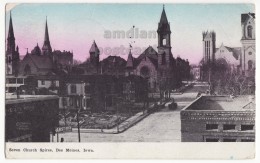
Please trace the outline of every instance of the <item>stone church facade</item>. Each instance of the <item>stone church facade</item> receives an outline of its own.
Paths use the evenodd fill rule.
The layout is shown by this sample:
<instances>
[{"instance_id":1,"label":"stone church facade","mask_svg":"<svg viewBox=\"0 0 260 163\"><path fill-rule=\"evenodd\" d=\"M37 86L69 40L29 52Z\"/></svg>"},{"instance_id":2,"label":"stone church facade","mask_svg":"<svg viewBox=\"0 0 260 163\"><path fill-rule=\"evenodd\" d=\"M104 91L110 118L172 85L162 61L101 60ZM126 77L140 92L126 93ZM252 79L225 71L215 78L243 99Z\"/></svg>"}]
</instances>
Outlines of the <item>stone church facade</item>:
<instances>
[{"instance_id":1,"label":"stone church facade","mask_svg":"<svg viewBox=\"0 0 260 163\"><path fill-rule=\"evenodd\" d=\"M150 46L140 55L136 58L134 58L130 50L127 61L126 66L126 76L132 75L136 75L141 76L147 79L150 91L161 91L159 90L169 91L175 88L177 82L181 82L181 79L178 78L178 73L176 70L176 62L171 51L171 33L170 24L167 19L166 12L163 6L163 9L157 31L158 37L158 44L157 51Z\"/></svg>"}]
</instances>

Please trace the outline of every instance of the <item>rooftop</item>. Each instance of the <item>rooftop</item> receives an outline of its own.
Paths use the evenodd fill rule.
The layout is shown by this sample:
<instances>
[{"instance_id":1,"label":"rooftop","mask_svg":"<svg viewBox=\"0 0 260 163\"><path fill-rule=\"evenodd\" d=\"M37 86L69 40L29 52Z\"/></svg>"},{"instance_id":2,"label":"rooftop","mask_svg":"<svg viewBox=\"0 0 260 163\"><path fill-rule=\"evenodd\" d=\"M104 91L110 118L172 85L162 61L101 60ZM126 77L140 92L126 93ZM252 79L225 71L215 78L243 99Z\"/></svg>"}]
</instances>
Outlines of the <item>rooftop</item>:
<instances>
[{"instance_id":1,"label":"rooftop","mask_svg":"<svg viewBox=\"0 0 260 163\"><path fill-rule=\"evenodd\" d=\"M233 97L227 96L202 96L183 109L184 110L199 110L206 111L210 110L225 111L254 111L255 109L255 101L254 96L244 95L242 96Z\"/></svg>"},{"instance_id":2,"label":"rooftop","mask_svg":"<svg viewBox=\"0 0 260 163\"><path fill-rule=\"evenodd\" d=\"M21 103L28 102L39 101L43 100L58 99L58 96L54 95L20 95L18 99L17 96L18 95L10 94L6 94L6 104L10 104Z\"/></svg>"}]
</instances>

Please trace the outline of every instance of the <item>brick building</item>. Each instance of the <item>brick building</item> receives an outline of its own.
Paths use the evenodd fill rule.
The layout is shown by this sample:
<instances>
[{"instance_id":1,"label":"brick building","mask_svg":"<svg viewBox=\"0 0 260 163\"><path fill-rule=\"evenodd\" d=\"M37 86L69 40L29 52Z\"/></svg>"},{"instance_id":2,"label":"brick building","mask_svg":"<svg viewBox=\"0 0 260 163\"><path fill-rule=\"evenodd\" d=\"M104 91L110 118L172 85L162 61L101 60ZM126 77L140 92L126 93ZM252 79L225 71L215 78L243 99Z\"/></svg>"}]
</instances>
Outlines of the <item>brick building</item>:
<instances>
[{"instance_id":1,"label":"brick building","mask_svg":"<svg viewBox=\"0 0 260 163\"><path fill-rule=\"evenodd\" d=\"M255 142L255 104L254 99L250 96L241 96L233 98L225 96L201 96L192 103L184 108L180 113L181 117L181 141L184 142Z\"/></svg>"},{"instance_id":2,"label":"brick building","mask_svg":"<svg viewBox=\"0 0 260 163\"><path fill-rule=\"evenodd\" d=\"M53 133L58 125L58 96L49 96L45 95L43 96L37 95L39 96L33 95L20 95L18 99L16 95L12 95L10 96L6 96L5 115L5 138L6 142L50 142L50 133Z\"/></svg>"}]
</instances>

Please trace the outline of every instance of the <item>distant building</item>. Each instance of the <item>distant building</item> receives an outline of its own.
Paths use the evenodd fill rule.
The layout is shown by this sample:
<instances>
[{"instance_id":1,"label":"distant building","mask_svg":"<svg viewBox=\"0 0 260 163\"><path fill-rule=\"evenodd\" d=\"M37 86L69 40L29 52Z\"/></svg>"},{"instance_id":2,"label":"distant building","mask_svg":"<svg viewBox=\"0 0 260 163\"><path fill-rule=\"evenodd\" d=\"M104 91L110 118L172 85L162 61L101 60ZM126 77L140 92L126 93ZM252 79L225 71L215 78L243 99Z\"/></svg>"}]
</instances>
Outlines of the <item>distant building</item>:
<instances>
[{"instance_id":1,"label":"distant building","mask_svg":"<svg viewBox=\"0 0 260 163\"><path fill-rule=\"evenodd\" d=\"M88 75L100 74L101 75L124 75L126 62L124 59L119 56L109 56L101 61L100 62L99 55L99 50L97 45L95 41L94 41L90 49L90 57L83 63L74 67L73 68L71 73L73 74L76 73Z\"/></svg>"},{"instance_id":2,"label":"distant building","mask_svg":"<svg viewBox=\"0 0 260 163\"><path fill-rule=\"evenodd\" d=\"M5 138L6 142L50 142L50 133L54 133L55 129L58 125L58 96L51 96L43 95L45 96L27 95L20 95L18 99L16 95L7 96L7 94L6 99L5 110L6 108L5 117Z\"/></svg>"},{"instance_id":3,"label":"distant building","mask_svg":"<svg viewBox=\"0 0 260 163\"><path fill-rule=\"evenodd\" d=\"M60 52L62 51L56 50L52 51L51 45L50 43L48 29L47 21L46 19L45 32L44 43L42 49L38 46L38 42L37 44L33 50L29 54L28 49L26 54L20 62L19 55L19 50L18 45L15 49L15 40L12 21L12 17L10 16L8 36L7 40L6 61L6 70L7 70L6 74L9 75L17 75L21 76L34 75L46 75L46 74L51 72L55 72L59 69L69 69L73 62L73 55L70 51L66 51Z\"/></svg>"},{"instance_id":4,"label":"distant building","mask_svg":"<svg viewBox=\"0 0 260 163\"><path fill-rule=\"evenodd\" d=\"M183 109L180 114L181 116L181 141L184 142L255 142L255 102L252 96L240 96L232 98L227 96L202 96Z\"/></svg>"},{"instance_id":5,"label":"distant building","mask_svg":"<svg viewBox=\"0 0 260 163\"><path fill-rule=\"evenodd\" d=\"M214 31L208 32L202 32L203 42L203 58L202 62L203 66L202 71L202 76L203 80L209 80L209 71L214 72L219 70L214 70L214 66L218 65L218 69L222 67L227 72L235 73L239 74L243 74L249 77L253 77L255 70L255 13L247 13L245 14L241 14L241 21L242 37L241 39L242 47L230 47L226 46L222 43L220 47L216 49L216 34Z\"/></svg>"},{"instance_id":6,"label":"distant building","mask_svg":"<svg viewBox=\"0 0 260 163\"><path fill-rule=\"evenodd\" d=\"M95 112L115 110L117 106L121 102L129 100L136 102L143 101L145 97L147 97L148 93L146 90L146 81L142 77L136 76L130 76L126 77L122 76L106 75L70 75L72 76L67 76L65 80L67 93L64 97L67 105L64 106L69 109L80 109ZM123 109L122 107L118 109Z\"/></svg>"}]
</instances>

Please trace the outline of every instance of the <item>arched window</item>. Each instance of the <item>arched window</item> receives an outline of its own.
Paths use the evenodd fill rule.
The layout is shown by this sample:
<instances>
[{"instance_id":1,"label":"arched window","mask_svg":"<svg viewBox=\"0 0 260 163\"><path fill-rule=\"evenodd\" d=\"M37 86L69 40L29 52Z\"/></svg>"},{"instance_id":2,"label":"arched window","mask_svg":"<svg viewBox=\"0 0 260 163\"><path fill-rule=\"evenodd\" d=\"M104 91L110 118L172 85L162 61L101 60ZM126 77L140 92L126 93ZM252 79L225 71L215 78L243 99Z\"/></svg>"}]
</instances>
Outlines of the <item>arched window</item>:
<instances>
[{"instance_id":1,"label":"arched window","mask_svg":"<svg viewBox=\"0 0 260 163\"><path fill-rule=\"evenodd\" d=\"M11 59L12 60L10 55L9 57L8 55L8 63L11 63Z\"/></svg>"},{"instance_id":2,"label":"arched window","mask_svg":"<svg viewBox=\"0 0 260 163\"><path fill-rule=\"evenodd\" d=\"M248 38L252 38L252 26L248 26L247 29L247 34Z\"/></svg>"},{"instance_id":3,"label":"arched window","mask_svg":"<svg viewBox=\"0 0 260 163\"><path fill-rule=\"evenodd\" d=\"M141 76L145 77L149 77L150 75L150 71L148 67L144 66L145 67L142 67L140 71L141 75Z\"/></svg>"},{"instance_id":4,"label":"arched window","mask_svg":"<svg viewBox=\"0 0 260 163\"><path fill-rule=\"evenodd\" d=\"M253 67L252 68L253 64L252 60L249 60L248 63L248 70L251 70Z\"/></svg>"},{"instance_id":5,"label":"arched window","mask_svg":"<svg viewBox=\"0 0 260 163\"><path fill-rule=\"evenodd\" d=\"M71 93L76 93L76 85L72 84L71 87Z\"/></svg>"},{"instance_id":6,"label":"arched window","mask_svg":"<svg viewBox=\"0 0 260 163\"><path fill-rule=\"evenodd\" d=\"M166 63L166 56L164 52L162 55L162 65L165 65Z\"/></svg>"},{"instance_id":7,"label":"arched window","mask_svg":"<svg viewBox=\"0 0 260 163\"><path fill-rule=\"evenodd\" d=\"M165 45L166 47L166 39L163 39L163 43L162 41L164 47Z\"/></svg>"}]
</instances>

